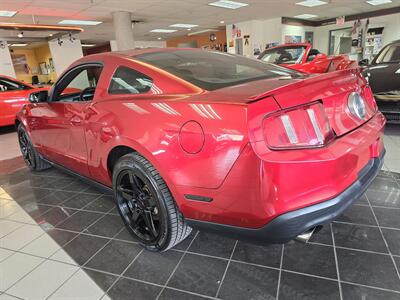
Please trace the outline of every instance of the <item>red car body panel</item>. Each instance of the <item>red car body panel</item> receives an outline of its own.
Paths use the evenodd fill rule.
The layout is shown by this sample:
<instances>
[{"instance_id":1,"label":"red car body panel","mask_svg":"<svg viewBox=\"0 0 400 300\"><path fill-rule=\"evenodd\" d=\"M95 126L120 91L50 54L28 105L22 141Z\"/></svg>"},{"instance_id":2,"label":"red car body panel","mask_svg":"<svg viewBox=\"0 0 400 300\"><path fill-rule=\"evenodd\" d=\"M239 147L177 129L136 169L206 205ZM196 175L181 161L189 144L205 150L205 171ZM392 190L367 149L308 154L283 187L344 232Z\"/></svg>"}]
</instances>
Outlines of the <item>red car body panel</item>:
<instances>
[{"instance_id":1,"label":"red car body panel","mask_svg":"<svg viewBox=\"0 0 400 300\"><path fill-rule=\"evenodd\" d=\"M296 43L292 44L286 44L278 45L269 49L276 49L297 46L301 46L305 47L305 51L300 63L292 64L282 64L281 66L285 67L305 73L313 74L314 73L324 73L332 71L335 71L358 67L357 62L349 59L347 55L343 55L329 56L325 54L320 53L315 59L311 61L307 61L307 58L313 45L306 43Z\"/></svg>"},{"instance_id":2,"label":"red car body panel","mask_svg":"<svg viewBox=\"0 0 400 300\"><path fill-rule=\"evenodd\" d=\"M0 77L13 82L26 86L29 89L23 90L0 91L0 127L4 126L13 125L15 124L16 116L17 112L22 108L22 106L28 103L28 97L34 87L28 84L19 81L13 78L6 76L0 75Z\"/></svg>"},{"instance_id":3,"label":"red car body panel","mask_svg":"<svg viewBox=\"0 0 400 300\"><path fill-rule=\"evenodd\" d=\"M174 51L170 49L163 49L87 56L76 62L74 66L88 62L101 62L104 67L92 102L64 103L29 103L18 115L19 120L24 124L35 146L44 157L107 186L113 185L108 161L110 153L119 147L128 147L139 152L154 165L166 182L185 218L249 228L260 228L281 214L325 201L338 195L355 182L359 173L371 159L379 157L384 149L382 137L385 119L377 110L369 89L358 70L352 69L299 79L268 79L249 82L241 85L210 91L203 90L171 74L136 60L134 55L154 51ZM324 147L311 149L277 151L269 149L263 137L262 126L265 116L280 110L319 100L323 105L331 126L337 137ZM128 95L109 95L108 88L111 76L120 65L132 68L152 78L154 88L146 94ZM357 90L366 98L367 115L365 120L359 120L352 116L346 107L348 94ZM186 194L199 195L212 198L212 202L191 201L185 198ZM195 153L189 153L183 149L197 144L201 149ZM191 129L187 131L185 126L189 123Z\"/></svg>"}]
</instances>

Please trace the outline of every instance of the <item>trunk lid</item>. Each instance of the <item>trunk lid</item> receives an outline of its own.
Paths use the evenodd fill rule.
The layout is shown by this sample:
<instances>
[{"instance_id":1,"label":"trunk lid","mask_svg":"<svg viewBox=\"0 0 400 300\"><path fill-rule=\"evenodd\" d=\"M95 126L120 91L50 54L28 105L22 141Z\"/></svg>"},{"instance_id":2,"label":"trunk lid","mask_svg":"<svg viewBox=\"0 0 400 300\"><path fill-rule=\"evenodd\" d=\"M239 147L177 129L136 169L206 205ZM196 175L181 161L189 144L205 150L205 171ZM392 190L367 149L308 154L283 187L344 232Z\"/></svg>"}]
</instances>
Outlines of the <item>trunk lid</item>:
<instances>
[{"instance_id":1,"label":"trunk lid","mask_svg":"<svg viewBox=\"0 0 400 300\"><path fill-rule=\"evenodd\" d=\"M310 77L306 79L292 84L284 88L280 88L260 96L273 96L282 109L284 109L305 104L316 101L321 101L330 124L336 135L340 136L358 127L370 119L376 111L376 106L370 89L365 80L356 68L351 70L347 70L332 72L316 76ZM350 112L348 105L348 97L352 92L356 92L360 94L365 102L365 118L360 118Z\"/></svg>"}]
</instances>

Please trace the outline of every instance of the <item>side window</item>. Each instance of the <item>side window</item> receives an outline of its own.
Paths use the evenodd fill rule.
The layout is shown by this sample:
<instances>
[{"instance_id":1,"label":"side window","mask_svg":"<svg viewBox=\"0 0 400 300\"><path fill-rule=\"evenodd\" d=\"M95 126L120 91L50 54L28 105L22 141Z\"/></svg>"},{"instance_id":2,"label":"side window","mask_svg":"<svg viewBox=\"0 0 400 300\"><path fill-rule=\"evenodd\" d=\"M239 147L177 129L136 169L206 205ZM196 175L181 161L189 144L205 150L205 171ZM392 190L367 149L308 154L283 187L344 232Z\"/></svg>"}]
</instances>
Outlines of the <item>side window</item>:
<instances>
[{"instance_id":1,"label":"side window","mask_svg":"<svg viewBox=\"0 0 400 300\"><path fill-rule=\"evenodd\" d=\"M91 101L93 98L103 67L99 66L92 65L85 67L80 68L70 73L67 77L57 84L57 92L52 101Z\"/></svg>"},{"instance_id":2,"label":"side window","mask_svg":"<svg viewBox=\"0 0 400 300\"><path fill-rule=\"evenodd\" d=\"M151 78L141 73L130 68L121 66L116 71L111 79L109 90L109 94L142 94L147 93L152 88L153 82Z\"/></svg>"}]
</instances>

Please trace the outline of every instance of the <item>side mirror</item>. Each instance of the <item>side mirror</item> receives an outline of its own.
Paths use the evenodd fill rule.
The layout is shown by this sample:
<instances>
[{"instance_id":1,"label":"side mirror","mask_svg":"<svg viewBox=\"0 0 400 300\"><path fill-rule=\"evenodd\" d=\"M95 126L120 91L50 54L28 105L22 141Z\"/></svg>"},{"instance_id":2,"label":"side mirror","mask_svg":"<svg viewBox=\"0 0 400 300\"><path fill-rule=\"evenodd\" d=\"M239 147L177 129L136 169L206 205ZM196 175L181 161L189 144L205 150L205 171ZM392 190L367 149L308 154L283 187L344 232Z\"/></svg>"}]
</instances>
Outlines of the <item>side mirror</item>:
<instances>
[{"instance_id":1,"label":"side mirror","mask_svg":"<svg viewBox=\"0 0 400 300\"><path fill-rule=\"evenodd\" d=\"M29 96L29 101L32 103L36 103L47 102L48 98L48 91L46 90L39 90L41 91L36 91L31 93Z\"/></svg>"},{"instance_id":2,"label":"side mirror","mask_svg":"<svg viewBox=\"0 0 400 300\"><path fill-rule=\"evenodd\" d=\"M360 60L358 64L360 65L358 66L368 66L369 64L369 60L367 59L363 59L361 60Z\"/></svg>"}]
</instances>

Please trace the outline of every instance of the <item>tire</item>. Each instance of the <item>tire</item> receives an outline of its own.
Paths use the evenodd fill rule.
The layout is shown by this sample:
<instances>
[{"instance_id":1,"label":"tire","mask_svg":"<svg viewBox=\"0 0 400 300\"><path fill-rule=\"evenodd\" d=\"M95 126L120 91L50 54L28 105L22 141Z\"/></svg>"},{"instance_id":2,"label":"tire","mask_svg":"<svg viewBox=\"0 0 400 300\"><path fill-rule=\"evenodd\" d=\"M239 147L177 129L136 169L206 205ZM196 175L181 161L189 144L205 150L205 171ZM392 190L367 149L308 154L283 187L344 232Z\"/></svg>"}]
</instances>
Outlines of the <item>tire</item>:
<instances>
[{"instance_id":1,"label":"tire","mask_svg":"<svg viewBox=\"0 0 400 300\"><path fill-rule=\"evenodd\" d=\"M22 124L19 124L17 130L19 143L21 152L25 162L29 169L33 171L41 171L50 168L51 166L50 164L41 158L41 157L33 145L25 129Z\"/></svg>"},{"instance_id":2,"label":"tire","mask_svg":"<svg viewBox=\"0 0 400 300\"><path fill-rule=\"evenodd\" d=\"M113 188L118 210L128 230L136 240L148 250L160 252L165 251L173 247L185 239L190 233L192 228L188 226L178 208L172 195L165 182L158 172L150 162L138 153L130 153L121 157L117 162L113 171ZM132 190L128 189L132 186Z\"/></svg>"}]
</instances>

